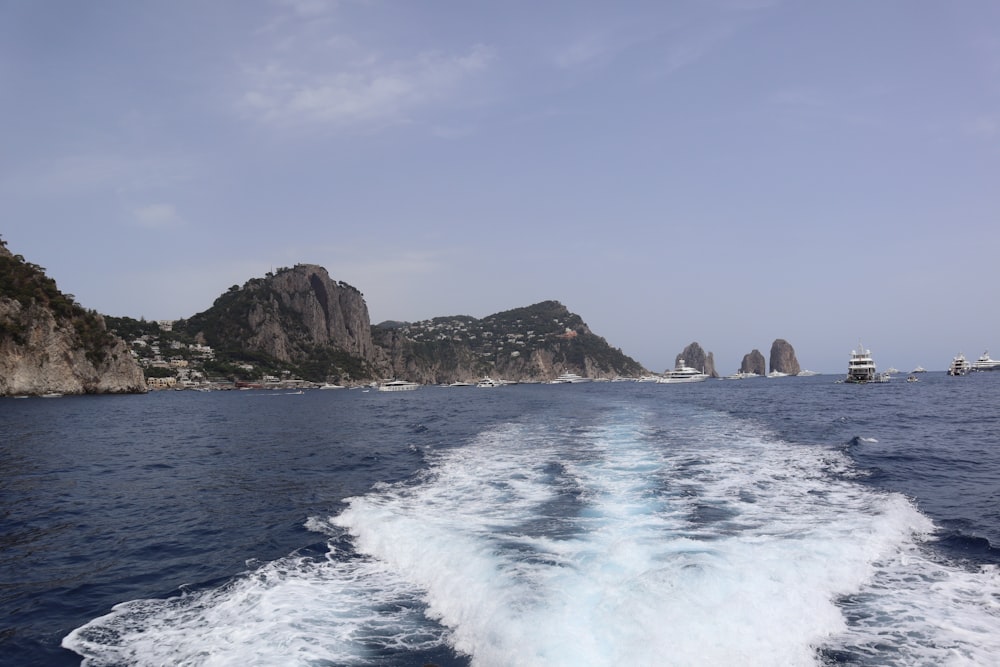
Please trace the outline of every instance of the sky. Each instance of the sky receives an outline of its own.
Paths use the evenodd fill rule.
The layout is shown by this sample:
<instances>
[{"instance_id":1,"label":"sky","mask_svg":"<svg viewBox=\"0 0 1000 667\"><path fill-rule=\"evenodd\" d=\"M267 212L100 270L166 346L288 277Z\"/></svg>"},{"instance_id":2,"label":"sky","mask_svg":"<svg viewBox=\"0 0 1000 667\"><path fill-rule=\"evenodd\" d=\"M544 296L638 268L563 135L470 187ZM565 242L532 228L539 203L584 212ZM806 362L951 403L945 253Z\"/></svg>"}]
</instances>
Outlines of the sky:
<instances>
[{"instance_id":1,"label":"sky","mask_svg":"<svg viewBox=\"0 0 1000 667\"><path fill-rule=\"evenodd\" d=\"M201 312L229 287L297 262L318 264L364 293L372 322L460 315L480 317L554 298L582 317L595 333L657 373L693 340L712 353L719 373L736 372L743 355L783 337L793 345L802 368L844 374L850 352L862 341L880 368L943 370L959 351L974 359L987 348L1000 357L1000 3L990 0L897 0L830 2L763 0L548 1L412 0L0 0L0 235L14 252L39 265L82 305L108 315L174 320Z\"/></svg>"}]
</instances>

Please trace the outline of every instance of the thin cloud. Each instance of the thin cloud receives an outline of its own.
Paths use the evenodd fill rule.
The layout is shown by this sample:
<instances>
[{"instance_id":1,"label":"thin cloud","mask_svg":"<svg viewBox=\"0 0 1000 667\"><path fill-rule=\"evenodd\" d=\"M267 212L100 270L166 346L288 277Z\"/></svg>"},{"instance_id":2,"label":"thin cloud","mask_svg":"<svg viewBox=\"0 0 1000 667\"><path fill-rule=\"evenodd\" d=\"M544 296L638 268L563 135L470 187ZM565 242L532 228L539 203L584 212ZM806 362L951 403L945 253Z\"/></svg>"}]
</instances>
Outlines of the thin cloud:
<instances>
[{"instance_id":1,"label":"thin cloud","mask_svg":"<svg viewBox=\"0 0 1000 667\"><path fill-rule=\"evenodd\" d=\"M384 63L372 58L338 71L314 73L275 64L252 73L253 83L243 95L243 103L252 114L267 122L283 125L304 123L341 125L406 122L411 114L422 108L437 104L446 104L454 100L466 82L487 68L494 56L490 47L478 45L465 54L447 55L434 52L423 53L410 60L400 60Z\"/></svg>"},{"instance_id":2,"label":"thin cloud","mask_svg":"<svg viewBox=\"0 0 1000 667\"><path fill-rule=\"evenodd\" d=\"M19 172L0 182L0 190L30 196L62 196L82 194L106 190L121 192L132 192L150 190L171 185L192 179L194 171L192 165L184 160L171 158L137 158L112 154L82 154L60 156L24 165Z\"/></svg>"},{"instance_id":3,"label":"thin cloud","mask_svg":"<svg viewBox=\"0 0 1000 667\"><path fill-rule=\"evenodd\" d=\"M157 203L135 208L132 212L132 219L135 224L146 229L154 229L171 228L180 226L184 223L174 207L169 204Z\"/></svg>"}]
</instances>

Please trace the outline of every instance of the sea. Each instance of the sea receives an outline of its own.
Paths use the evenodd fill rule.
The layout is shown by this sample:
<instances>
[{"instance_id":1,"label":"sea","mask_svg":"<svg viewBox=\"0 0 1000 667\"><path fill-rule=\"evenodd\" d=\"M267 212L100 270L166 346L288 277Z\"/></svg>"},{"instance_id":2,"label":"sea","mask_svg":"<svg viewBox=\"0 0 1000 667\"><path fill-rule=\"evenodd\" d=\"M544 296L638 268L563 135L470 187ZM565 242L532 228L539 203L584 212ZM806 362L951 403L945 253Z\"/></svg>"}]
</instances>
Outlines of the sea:
<instances>
[{"instance_id":1,"label":"sea","mask_svg":"<svg viewBox=\"0 0 1000 667\"><path fill-rule=\"evenodd\" d=\"M916 381L850 386L833 375L676 384L614 383L421 388L411 392L344 390L192 392L0 400L0 662L4 665L226 665L392 666L991 665L1000 654L1000 372L953 378L934 371Z\"/></svg>"}]
</instances>

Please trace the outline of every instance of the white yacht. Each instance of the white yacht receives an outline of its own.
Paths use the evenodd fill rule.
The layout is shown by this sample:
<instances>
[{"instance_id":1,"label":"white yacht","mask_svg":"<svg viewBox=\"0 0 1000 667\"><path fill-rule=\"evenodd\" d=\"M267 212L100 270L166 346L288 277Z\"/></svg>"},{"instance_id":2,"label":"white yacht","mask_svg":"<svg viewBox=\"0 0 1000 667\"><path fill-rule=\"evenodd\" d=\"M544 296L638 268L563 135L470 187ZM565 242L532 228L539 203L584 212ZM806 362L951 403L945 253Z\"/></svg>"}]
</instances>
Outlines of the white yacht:
<instances>
[{"instance_id":1,"label":"white yacht","mask_svg":"<svg viewBox=\"0 0 1000 667\"><path fill-rule=\"evenodd\" d=\"M972 363L970 370L973 371L979 371L1000 370L1000 360L994 360L990 358L988 350L986 351L976 360L978 361Z\"/></svg>"},{"instance_id":2,"label":"white yacht","mask_svg":"<svg viewBox=\"0 0 1000 667\"><path fill-rule=\"evenodd\" d=\"M911 371L912 374L921 373L926 373L927 371L926 369L921 366L918 365L916 368Z\"/></svg>"},{"instance_id":3,"label":"white yacht","mask_svg":"<svg viewBox=\"0 0 1000 667\"><path fill-rule=\"evenodd\" d=\"M772 370L765 376L768 378L774 378L787 377L788 374L776 370Z\"/></svg>"},{"instance_id":4,"label":"white yacht","mask_svg":"<svg viewBox=\"0 0 1000 667\"><path fill-rule=\"evenodd\" d=\"M808 370L802 370L796 375L799 377L810 377L814 376L819 375L819 372Z\"/></svg>"},{"instance_id":5,"label":"white yacht","mask_svg":"<svg viewBox=\"0 0 1000 667\"><path fill-rule=\"evenodd\" d=\"M416 383L403 380L390 380L379 384L378 391L383 392L408 391L417 389L420 385Z\"/></svg>"},{"instance_id":6,"label":"white yacht","mask_svg":"<svg viewBox=\"0 0 1000 667\"><path fill-rule=\"evenodd\" d=\"M560 375L548 383L551 384L570 384L591 382L591 378L582 377L576 374L567 372Z\"/></svg>"},{"instance_id":7,"label":"white yacht","mask_svg":"<svg viewBox=\"0 0 1000 667\"><path fill-rule=\"evenodd\" d=\"M889 382L890 377L886 374L880 374L876 373L876 366L871 356L870 350L865 349L859 340L858 349L852 351L849 363L848 373L843 382L860 384Z\"/></svg>"},{"instance_id":8,"label":"white yacht","mask_svg":"<svg viewBox=\"0 0 1000 667\"><path fill-rule=\"evenodd\" d=\"M970 368L970 364L962 353L954 357L948 369L947 374L950 376L963 376L967 374Z\"/></svg>"},{"instance_id":9,"label":"white yacht","mask_svg":"<svg viewBox=\"0 0 1000 667\"><path fill-rule=\"evenodd\" d=\"M656 381L659 383L682 383L701 382L711 377L703 372L685 365L684 359L678 359L676 366L673 370L667 371Z\"/></svg>"},{"instance_id":10,"label":"white yacht","mask_svg":"<svg viewBox=\"0 0 1000 667\"><path fill-rule=\"evenodd\" d=\"M732 380L736 380L752 378L760 377L757 373L751 372L739 371L735 373L724 377L723 379Z\"/></svg>"},{"instance_id":11,"label":"white yacht","mask_svg":"<svg viewBox=\"0 0 1000 667\"><path fill-rule=\"evenodd\" d=\"M476 387L481 388L489 388L501 386L501 382L494 380L488 376L485 376L476 383Z\"/></svg>"}]
</instances>

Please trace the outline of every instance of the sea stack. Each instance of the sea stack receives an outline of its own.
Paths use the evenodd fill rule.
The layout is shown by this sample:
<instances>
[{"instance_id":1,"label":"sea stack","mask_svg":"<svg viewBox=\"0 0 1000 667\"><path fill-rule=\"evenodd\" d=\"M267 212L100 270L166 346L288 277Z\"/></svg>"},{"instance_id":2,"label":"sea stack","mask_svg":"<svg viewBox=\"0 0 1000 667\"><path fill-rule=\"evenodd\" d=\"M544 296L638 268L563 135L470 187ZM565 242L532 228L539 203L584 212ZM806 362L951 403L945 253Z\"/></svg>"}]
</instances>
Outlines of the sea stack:
<instances>
[{"instance_id":1,"label":"sea stack","mask_svg":"<svg viewBox=\"0 0 1000 667\"><path fill-rule=\"evenodd\" d=\"M770 368L771 372L779 372L788 375L797 375L801 370L792 345L783 339L776 339L772 345L770 353Z\"/></svg>"},{"instance_id":2,"label":"sea stack","mask_svg":"<svg viewBox=\"0 0 1000 667\"><path fill-rule=\"evenodd\" d=\"M740 367L739 372L744 373L753 373L761 376L765 375L767 371L766 366L766 361L763 355L759 350L755 348L749 353L744 356Z\"/></svg>"},{"instance_id":3,"label":"sea stack","mask_svg":"<svg viewBox=\"0 0 1000 667\"><path fill-rule=\"evenodd\" d=\"M706 353L698 342L691 342L675 359L675 366L682 358L687 366L700 370L714 378L719 377L714 365L714 358L711 352Z\"/></svg>"}]
</instances>

